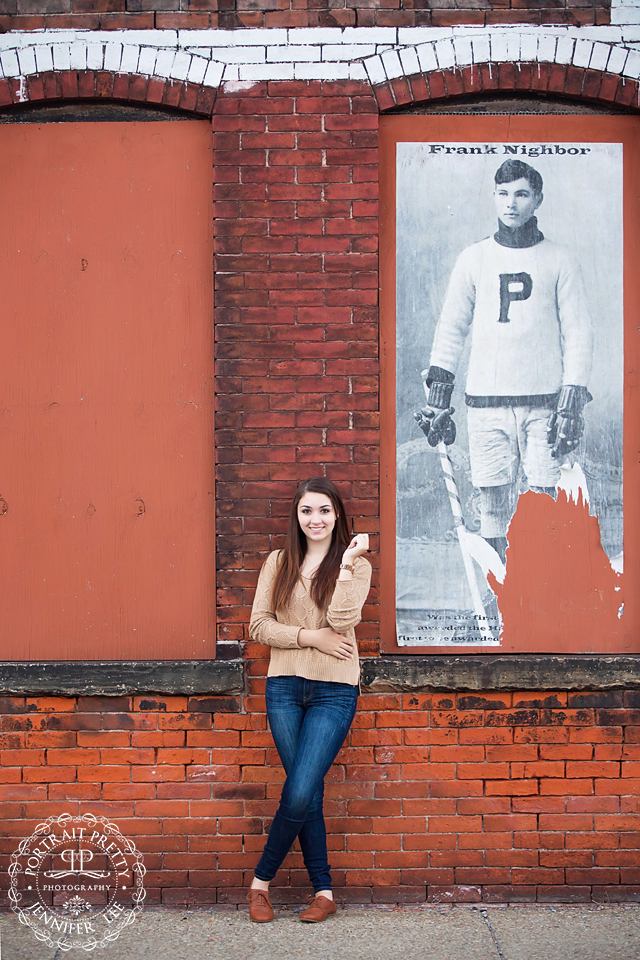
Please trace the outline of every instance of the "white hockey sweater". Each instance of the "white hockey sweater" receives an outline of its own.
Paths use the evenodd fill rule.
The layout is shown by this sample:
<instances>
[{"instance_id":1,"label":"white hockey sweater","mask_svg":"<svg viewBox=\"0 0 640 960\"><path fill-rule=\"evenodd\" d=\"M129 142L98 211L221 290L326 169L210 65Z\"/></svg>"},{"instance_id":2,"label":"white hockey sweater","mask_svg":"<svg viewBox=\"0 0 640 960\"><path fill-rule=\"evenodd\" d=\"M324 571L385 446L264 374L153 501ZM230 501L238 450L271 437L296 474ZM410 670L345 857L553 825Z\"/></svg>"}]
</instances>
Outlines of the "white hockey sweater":
<instances>
[{"instance_id":1,"label":"white hockey sweater","mask_svg":"<svg viewBox=\"0 0 640 960\"><path fill-rule=\"evenodd\" d=\"M553 394L564 384L587 386L592 362L592 331L580 269L564 248L544 239L530 247L505 247L491 237L465 248L455 264L435 335L430 362L455 374L467 336L471 329L471 348L465 393L472 396L523 396Z\"/></svg>"}]
</instances>

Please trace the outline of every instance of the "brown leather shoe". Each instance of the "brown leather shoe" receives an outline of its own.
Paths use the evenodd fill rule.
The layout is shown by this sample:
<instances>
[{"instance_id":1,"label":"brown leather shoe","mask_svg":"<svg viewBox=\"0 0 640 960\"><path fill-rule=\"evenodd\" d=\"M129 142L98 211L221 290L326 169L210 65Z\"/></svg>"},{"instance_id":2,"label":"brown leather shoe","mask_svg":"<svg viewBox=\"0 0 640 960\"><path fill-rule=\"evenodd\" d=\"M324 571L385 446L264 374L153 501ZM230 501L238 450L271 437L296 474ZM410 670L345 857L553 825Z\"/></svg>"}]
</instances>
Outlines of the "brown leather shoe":
<instances>
[{"instance_id":1,"label":"brown leather shoe","mask_svg":"<svg viewBox=\"0 0 640 960\"><path fill-rule=\"evenodd\" d=\"M319 922L324 921L327 917L336 913L336 906L334 901L322 895L316 895L305 910L301 912L299 916L301 920L308 922Z\"/></svg>"},{"instance_id":2,"label":"brown leather shoe","mask_svg":"<svg viewBox=\"0 0 640 960\"><path fill-rule=\"evenodd\" d=\"M249 915L251 920L255 922L268 922L274 919L274 913L268 891L252 888L250 888L247 895L247 899L249 903Z\"/></svg>"}]
</instances>

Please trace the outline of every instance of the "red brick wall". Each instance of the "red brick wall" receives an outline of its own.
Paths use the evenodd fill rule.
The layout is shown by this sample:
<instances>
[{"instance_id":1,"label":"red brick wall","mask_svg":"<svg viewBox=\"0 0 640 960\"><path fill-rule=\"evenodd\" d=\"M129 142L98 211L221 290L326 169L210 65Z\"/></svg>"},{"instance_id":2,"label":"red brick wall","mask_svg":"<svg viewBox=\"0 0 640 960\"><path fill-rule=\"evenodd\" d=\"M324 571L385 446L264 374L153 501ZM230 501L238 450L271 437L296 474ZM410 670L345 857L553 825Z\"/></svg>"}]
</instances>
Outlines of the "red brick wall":
<instances>
[{"instance_id":1,"label":"red brick wall","mask_svg":"<svg viewBox=\"0 0 640 960\"><path fill-rule=\"evenodd\" d=\"M325 471L341 486L356 531L370 531L375 553L378 509L377 224L377 106L369 87L354 84L278 83L217 97L214 114L216 233L217 475L220 644L248 641L246 629L258 568L269 550L280 544L291 494L300 478ZM350 737L326 780L331 862L339 894L350 900L571 900L640 898L640 693L364 694ZM39 819L65 812L92 812L112 816L146 856L148 903L233 902L242 900L277 802L283 776L267 728L263 699L268 649L246 642L246 694L242 697L3 698L0 702L0 802L2 873L6 885L8 857ZM308 881L296 851L277 880L283 899L300 899ZM377 655L376 583L359 633L361 654Z\"/></svg>"},{"instance_id":2,"label":"red brick wall","mask_svg":"<svg viewBox=\"0 0 640 960\"><path fill-rule=\"evenodd\" d=\"M474 695L364 695L346 744L327 778L325 810L336 895L348 901L555 901L640 899L640 693L526 693ZM6 889L8 857L39 820L66 812L91 812L115 818L123 833L133 836L146 862L147 903L242 903L279 796L283 776L267 726L263 698L264 650L262 658L252 661L244 714L230 697L6 698L0 702L0 763L1 875ZM300 852L293 851L275 880L277 900L302 900L309 890Z\"/></svg>"},{"instance_id":3,"label":"red brick wall","mask_svg":"<svg viewBox=\"0 0 640 960\"><path fill-rule=\"evenodd\" d=\"M158 29L342 27L381 26L386 27L439 26L466 24L490 25L500 23L599 25L610 23L610 0L482 0L457 0L455 8L446 0L279 0L196 0L184 11L182 0L100 0L0 0L0 30L81 29Z\"/></svg>"},{"instance_id":4,"label":"red brick wall","mask_svg":"<svg viewBox=\"0 0 640 960\"><path fill-rule=\"evenodd\" d=\"M339 485L356 532L378 533L378 516L377 142L378 108L368 86L352 83L293 83L257 84L249 91L218 97L213 118L214 140L216 241L217 477L220 640L244 640L257 569L286 528L290 499L301 479L325 473ZM375 587L364 620L377 620ZM361 638L376 638L376 623L361 627Z\"/></svg>"}]
</instances>

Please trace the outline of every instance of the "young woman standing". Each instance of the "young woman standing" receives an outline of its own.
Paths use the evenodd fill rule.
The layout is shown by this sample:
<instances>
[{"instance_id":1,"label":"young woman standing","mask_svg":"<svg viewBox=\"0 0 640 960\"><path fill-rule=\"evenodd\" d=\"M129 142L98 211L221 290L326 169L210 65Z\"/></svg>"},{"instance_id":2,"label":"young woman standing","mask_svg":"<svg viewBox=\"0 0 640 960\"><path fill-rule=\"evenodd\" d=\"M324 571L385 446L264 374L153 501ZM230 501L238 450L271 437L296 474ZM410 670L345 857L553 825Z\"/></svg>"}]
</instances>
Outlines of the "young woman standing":
<instances>
[{"instance_id":1,"label":"young woman standing","mask_svg":"<svg viewBox=\"0 0 640 960\"><path fill-rule=\"evenodd\" d=\"M292 502L287 538L283 549L270 554L261 570L252 611L249 631L251 638L272 647L266 687L266 708L272 735L287 775L278 809L248 894L251 920L269 922L274 916L267 889L297 836L315 895L308 908L299 915L303 921L317 922L336 912L331 886L323 811L324 779L344 741L356 711L360 671L354 630L370 588L371 566L363 556L368 548L368 534L351 537L343 504L335 485L325 478L306 480L298 489Z\"/></svg>"}]
</instances>

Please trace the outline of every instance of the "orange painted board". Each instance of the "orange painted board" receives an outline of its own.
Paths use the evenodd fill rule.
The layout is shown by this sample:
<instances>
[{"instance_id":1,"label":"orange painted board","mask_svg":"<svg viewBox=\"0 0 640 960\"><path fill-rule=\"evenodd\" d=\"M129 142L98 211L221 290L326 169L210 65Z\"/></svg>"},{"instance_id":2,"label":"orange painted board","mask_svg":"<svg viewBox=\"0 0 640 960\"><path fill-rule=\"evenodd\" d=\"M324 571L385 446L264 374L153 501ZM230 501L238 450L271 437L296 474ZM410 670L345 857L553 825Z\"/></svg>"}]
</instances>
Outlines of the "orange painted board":
<instances>
[{"instance_id":1,"label":"orange painted board","mask_svg":"<svg viewBox=\"0 0 640 960\"><path fill-rule=\"evenodd\" d=\"M211 658L215 655L213 403L213 301L211 211L211 131L207 122L9 124L0 127L0 181L3 185L1 267L4 280L0 320L3 349L0 354L0 495L6 505L0 519L0 627L3 660Z\"/></svg>"},{"instance_id":2,"label":"orange painted board","mask_svg":"<svg viewBox=\"0 0 640 960\"><path fill-rule=\"evenodd\" d=\"M589 116L389 116L381 118L381 265L380 288L382 365L381 380L382 415L381 432L381 617L382 645L385 652L427 654L537 652L627 653L640 651L638 632L640 613L637 584L640 556L640 520L638 512L640 476L637 454L640 432L637 414L638 394L639 329L636 321L640 299L637 258L640 236L639 122L635 117ZM509 531L506 580L502 586L489 576L489 583L498 597L502 628L499 645L463 644L399 645L396 630L396 155L398 143L417 144L449 144L622 144L623 216L624 407L624 575L615 574L600 543L598 521L581 502L569 502L561 490L556 501L544 494L521 494ZM445 221L447 197L443 197L441 223L431 227L437 232ZM591 319L602 327L609 321L605 311ZM601 216L617 216L613 205L608 213L604 201ZM607 199L607 182L600 184L601 196ZM535 167L535 157L518 156ZM496 157L495 168L507 157ZM459 426L465 410L458 410ZM482 237L469 237L467 245ZM428 367L428 352L422 364Z\"/></svg>"}]
</instances>

